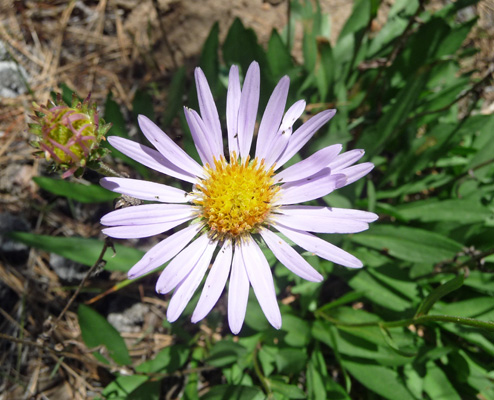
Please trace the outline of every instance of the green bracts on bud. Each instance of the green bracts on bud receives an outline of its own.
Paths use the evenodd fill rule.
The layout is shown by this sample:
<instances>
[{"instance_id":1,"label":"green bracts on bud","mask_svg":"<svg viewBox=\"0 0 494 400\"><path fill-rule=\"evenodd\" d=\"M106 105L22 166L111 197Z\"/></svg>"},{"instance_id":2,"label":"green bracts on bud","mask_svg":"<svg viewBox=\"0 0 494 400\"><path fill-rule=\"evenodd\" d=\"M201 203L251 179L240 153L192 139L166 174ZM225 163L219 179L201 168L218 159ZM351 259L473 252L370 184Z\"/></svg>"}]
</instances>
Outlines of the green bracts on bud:
<instances>
[{"instance_id":1,"label":"green bracts on bud","mask_svg":"<svg viewBox=\"0 0 494 400\"><path fill-rule=\"evenodd\" d=\"M65 171L61 178L66 178L76 173L82 173L87 164L97 162L106 154L107 150L99 147L101 140L105 140L105 136L112 124L105 124L99 117L96 104L89 102L90 95L82 103L74 95L71 107L67 105L58 94L56 102L49 101L46 106L40 106L34 103L34 114L30 117L36 122L29 124L29 131L37 136L37 140L32 144L41 150L39 154L54 162L56 166Z\"/></svg>"}]
</instances>

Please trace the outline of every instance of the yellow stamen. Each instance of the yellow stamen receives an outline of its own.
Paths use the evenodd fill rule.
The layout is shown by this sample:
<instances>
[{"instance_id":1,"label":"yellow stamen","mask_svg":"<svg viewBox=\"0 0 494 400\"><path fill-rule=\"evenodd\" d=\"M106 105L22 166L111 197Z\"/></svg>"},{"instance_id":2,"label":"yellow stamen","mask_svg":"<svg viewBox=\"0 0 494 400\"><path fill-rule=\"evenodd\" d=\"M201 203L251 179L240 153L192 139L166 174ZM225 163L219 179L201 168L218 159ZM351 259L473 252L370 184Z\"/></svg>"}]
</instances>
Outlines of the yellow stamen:
<instances>
[{"instance_id":1,"label":"yellow stamen","mask_svg":"<svg viewBox=\"0 0 494 400\"><path fill-rule=\"evenodd\" d=\"M241 162L233 151L228 164L223 156L218 160L214 160L215 170L208 165L204 166L207 178L196 186L197 192L193 202L201 207L201 216L209 227L212 236L220 240L236 238L246 233L255 232L259 226L265 222L273 208L273 200L279 190L279 186L275 186L272 178L274 166L267 170L265 169L264 160L254 159L251 163L249 156Z\"/></svg>"}]
</instances>

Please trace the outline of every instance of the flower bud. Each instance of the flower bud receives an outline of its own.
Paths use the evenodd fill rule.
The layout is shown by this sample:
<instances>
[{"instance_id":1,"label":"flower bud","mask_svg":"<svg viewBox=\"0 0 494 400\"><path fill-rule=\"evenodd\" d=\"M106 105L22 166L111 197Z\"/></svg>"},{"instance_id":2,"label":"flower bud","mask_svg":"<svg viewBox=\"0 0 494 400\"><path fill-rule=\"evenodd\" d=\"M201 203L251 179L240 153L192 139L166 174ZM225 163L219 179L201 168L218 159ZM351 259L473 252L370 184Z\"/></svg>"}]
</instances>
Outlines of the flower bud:
<instances>
[{"instance_id":1,"label":"flower bud","mask_svg":"<svg viewBox=\"0 0 494 400\"><path fill-rule=\"evenodd\" d=\"M105 140L105 136L112 124L105 124L99 117L96 104L89 101L90 95L81 103L74 95L71 107L67 105L58 94L56 102L49 101L46 106L40 106L35 103L33 105L35 114L30 117L36 122L29 124L30 132L36 134L37 140L32 144L41 150L38 154L43 156L48 160L54 162L55 166L65 171L61 178L66 178L76 173L81 174L88 163L92 163L98 161L106 154L107 150L99 147L101 140Z\"/></svg>"}]
</instances>

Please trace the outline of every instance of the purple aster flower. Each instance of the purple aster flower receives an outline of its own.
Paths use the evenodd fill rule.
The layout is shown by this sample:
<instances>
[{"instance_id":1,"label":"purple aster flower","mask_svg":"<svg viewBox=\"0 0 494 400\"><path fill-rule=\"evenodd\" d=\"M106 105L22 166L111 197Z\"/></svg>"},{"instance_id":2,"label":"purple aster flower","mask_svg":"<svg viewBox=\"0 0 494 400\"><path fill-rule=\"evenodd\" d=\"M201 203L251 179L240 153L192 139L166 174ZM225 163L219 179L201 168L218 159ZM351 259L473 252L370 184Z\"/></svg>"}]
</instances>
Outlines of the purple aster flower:
<instances>
[{"instance_id":1,"label":"purple aster flower","mask_svg":"<svg viewBox=\"0 0 494 400\"><path fill-rule=\"evenodd\" d=\"M150 168L192 184L189 192L165 185L141 180L118 178L103 178L101 184L112 191L155 203L129 207L111 212L101 219L106 235L116 238L142 238L162 233L186 222L190 222L186 227L172 234L151 248L129 272L129 279L139 277L170 261L159 277L156 286L157 293L165 294L174 291L167 309L167 318L171 323L180 316L212 263L199 300L192 316L194 323L204 318L218 301L229 277L228 300L228 319L231 331L237 335L243 324L251 285L265 315L272 326L279 329L282 321L270 267L257 242L262 240L281 263L295 274L309 281L320 282L324 278L274 230L279 232L305 250L327 260L351 268L360 268L363 264L354 256L310 233L356 233L367 229L369 223L378 219L374 213L358 210L302 205L297 205L326 195L361 178L372 170L373 163L354 164L364 155L363 149L341 153L342 145L332 145L283 170L277 171L307 143L317 130L333 117L335 110L326 110L316 115L292 132L293 124L304 113L305 103L302 99L285 110L290 78L284 76L273 91L259 126L254 157L250 156L259 102L260 74L258 63L254 62L250 65L241 88L238 67L230 68L226 112L229 153L225 156L220 118L203 70L197 68L195 72L200 113L185 107L185 115L203 166L199 165L157 126L145 116L139 116L139 124L143 133L157 150L120 137L108 137L110 144L126 155Z\"/></svg>"}]
</instances>

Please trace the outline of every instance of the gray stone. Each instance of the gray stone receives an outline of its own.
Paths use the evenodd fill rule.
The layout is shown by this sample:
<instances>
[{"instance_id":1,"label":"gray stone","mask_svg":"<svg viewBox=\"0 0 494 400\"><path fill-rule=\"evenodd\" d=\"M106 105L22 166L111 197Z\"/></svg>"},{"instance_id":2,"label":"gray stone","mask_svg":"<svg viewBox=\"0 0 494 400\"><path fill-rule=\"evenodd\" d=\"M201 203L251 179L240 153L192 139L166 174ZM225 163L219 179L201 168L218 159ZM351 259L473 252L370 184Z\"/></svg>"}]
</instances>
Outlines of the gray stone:
<instances>
[{"instance_id":1,"label":"gray stone","mask_svg":"<svg viewBox=\"0 0 494 400\"><path fill-rule=\"evenodd\" d=\"M141 326L144 321L144 317L149 311L149 306L143 303L136 303L120 312L110 312L107 317L108 321L120 332L129 332L133 333L141 331Z\"/></svg>"},{"instance_id":2,"label":"gray stone","mask_svg":"<svg viewBox=\"0 0 494 400\"><path fill-rule=\"evenodd\" d=\"M1 40L0 43L0 61L6 61L10 60L10 56L9 53L8 53L4 43Z\"/></svg>"},{"instance_id":3,"label":"gray stone","mask_svg":"<svg viewBox=\"0 0 494 400\"><path fill-rule=\"evenodd\" d=\"M49 259L50 265L59 278L67 282L78 282L82 280L88 271L89 267L76 262L65 258L59 255L54 253L50 253L50 257Z\"/></svg>"},{"instance_id":4,"label":"gray stone","mask_svg":"<svg viewBox=\"0 0 494 400\"><path fill-rule=\"evenodd\" d=\"M26 84L27 78L27 73L24 68L13 61L0 61L0 97L10 98L14 98L18 96L27 92Z\"/></svg>"}]
</instances>

